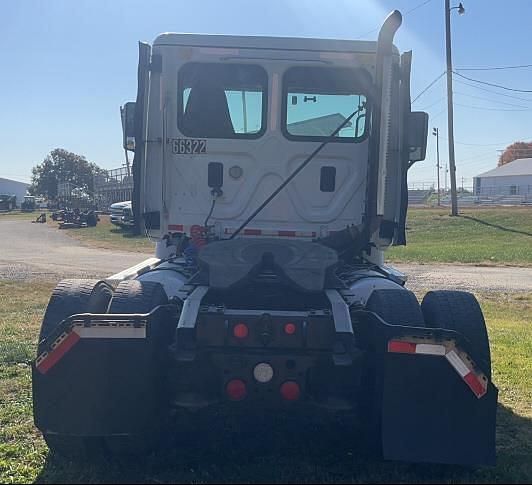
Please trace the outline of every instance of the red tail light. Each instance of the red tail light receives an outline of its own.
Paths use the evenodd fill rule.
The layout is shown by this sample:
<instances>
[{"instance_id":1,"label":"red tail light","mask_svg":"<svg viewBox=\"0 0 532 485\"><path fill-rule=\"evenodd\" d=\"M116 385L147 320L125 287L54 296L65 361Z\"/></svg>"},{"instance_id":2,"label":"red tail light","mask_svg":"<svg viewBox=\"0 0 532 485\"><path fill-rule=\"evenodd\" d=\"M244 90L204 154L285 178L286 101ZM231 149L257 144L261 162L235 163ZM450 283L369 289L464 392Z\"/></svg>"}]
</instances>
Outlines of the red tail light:
<instances>
[{"instance_id":1,"label":"red tail light","mask_svg":"<svg viewBox=\"0 0 532 485\"><path fill-rule=\"evenodd\" d=\"M236 338L242 339L247 338L249 334L249 330L246 324L242 323L239 323L233 327L233 333Z\"/></svg>"},{"instance_id":2,"label":"red tail light","mask_svg":"<svg viewBox=\"0 0 532 485\"><path fill-rule=\"evenodd\" d=\"M280 392L282 396L285 400L292 401L298 400L300 396L301 392L300 387L295 381L287 381L281 385Z\"/></svg>"},{"instance_id":3,"label":"red tail light","mask_svg":"<svg viewBox=\"0 0 532 485\"><path fill-rule=\"evenodd\" d=\"M297 329L296 325L293 323L286 323L284 326L284 331L286 335L292 335L296 333Z\"/></svg>"},{"instance_id":4,"label":"red tail light","mask_svg":"<svg viewBox=\"0 0 532 485\"><path fill-rule=\"evenodd\" d=\"M241 380L236 379L228 382L226 386L226 391L229 398L234 401L239 401L244 399L247 395L247 391L245 382Z\"/></svg>"}]
</instances>

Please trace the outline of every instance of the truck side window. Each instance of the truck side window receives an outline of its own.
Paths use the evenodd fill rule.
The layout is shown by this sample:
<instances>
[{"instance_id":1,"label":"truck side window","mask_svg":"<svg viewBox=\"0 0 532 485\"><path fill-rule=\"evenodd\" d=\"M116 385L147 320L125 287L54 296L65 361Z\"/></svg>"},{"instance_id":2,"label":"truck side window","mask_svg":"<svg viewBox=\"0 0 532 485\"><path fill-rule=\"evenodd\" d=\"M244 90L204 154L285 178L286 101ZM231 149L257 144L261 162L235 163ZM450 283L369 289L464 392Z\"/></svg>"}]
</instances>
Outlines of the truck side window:
<instances>
[{"instance_id":1,"label":"truck side window","mask_svg":"<svg viewBox=\"0 0 532 485\"><path fill-rule=\"evenodd\" d=\"M179 73L179 92L178 127L183 134L190 137L221 138L255 138L262 135L266 126L266 115L267 75L264 69L259 66L252 65L201 63L189 63L182 67Z\"/></svg>"},{"instance_id":2,"label":"truck side window","mask_svg":"<svg viewBox=\"0 0 532 485\"><path fill-rule=\"evenodd\" d=\"M288 70L283 79L284 103L283 130L286 136L291 139L316 140L323 139L330 135L359 107L363 107L360 113L351 120L337 135L340 141L360 141L365 138L368 124L367 120L368 112L366 105L367 99L365 94L368 81L364 71L339 68L294 67Z\"/></svg>"}]
</instances>

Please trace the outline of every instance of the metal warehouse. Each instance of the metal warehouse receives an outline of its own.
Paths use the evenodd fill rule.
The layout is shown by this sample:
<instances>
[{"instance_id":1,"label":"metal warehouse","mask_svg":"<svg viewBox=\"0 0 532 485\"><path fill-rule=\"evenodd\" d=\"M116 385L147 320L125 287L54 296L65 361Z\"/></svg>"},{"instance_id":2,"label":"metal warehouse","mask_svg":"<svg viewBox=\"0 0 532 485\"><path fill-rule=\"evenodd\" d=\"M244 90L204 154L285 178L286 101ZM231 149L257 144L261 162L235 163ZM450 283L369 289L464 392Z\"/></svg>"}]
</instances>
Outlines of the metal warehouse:
<instances>
[{"instance_id":1,"label":"metal warehouse","mask_svg":"<svg viewBox=\"0 0 532 485\"><path fill-rule=\"evenodd\" d=\"M474 194L480 196L502 196L506 195L513 196L517 195L524 196L532 196L532 158L523 158L504 165L474 177Z\"/></svg>"},{"instance_id":2,"label":"metal warehouse","mask_svg":"<svg viewBox=\"0 0 532 485\"><path fill-rule=\"evenodd\" d=\"M15 195L17 199L17 206L20 206L20 204L23 200L29 186L29 184L17 181L4 178L0 178L0 194L7 195Z\"/></svg>"}]
</instances>

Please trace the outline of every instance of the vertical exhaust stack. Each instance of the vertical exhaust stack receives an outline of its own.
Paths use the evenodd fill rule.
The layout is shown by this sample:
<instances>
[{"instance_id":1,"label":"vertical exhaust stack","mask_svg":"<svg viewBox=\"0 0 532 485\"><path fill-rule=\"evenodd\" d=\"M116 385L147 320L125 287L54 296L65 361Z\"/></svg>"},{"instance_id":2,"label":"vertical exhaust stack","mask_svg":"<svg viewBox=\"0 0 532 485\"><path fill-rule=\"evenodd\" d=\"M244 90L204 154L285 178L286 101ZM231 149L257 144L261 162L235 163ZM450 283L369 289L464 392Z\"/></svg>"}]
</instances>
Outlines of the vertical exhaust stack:
<instances>
[{"instance_id":1,"label":"vertical exhaust stack","mask_svg":"<svg viewBox=\"0 0 532 485\"><path fill-rule=\"evenodd\" d=\"M369 176L367 194L367 217L366 226L370 236L378 229L380 222L379 216L382 212L382 199L380 201L379 180L386 161L382 159L385 155L388 142L388 128L385 115L383 118L383 111L389 104L389 86L391 62L391 58L393 50L393 41L396 33L402 23L402 14L397 10L393 10L385 20L379 33L376 57L376 84L371 134L369 162Z\"/></svg>"}]
</instances>

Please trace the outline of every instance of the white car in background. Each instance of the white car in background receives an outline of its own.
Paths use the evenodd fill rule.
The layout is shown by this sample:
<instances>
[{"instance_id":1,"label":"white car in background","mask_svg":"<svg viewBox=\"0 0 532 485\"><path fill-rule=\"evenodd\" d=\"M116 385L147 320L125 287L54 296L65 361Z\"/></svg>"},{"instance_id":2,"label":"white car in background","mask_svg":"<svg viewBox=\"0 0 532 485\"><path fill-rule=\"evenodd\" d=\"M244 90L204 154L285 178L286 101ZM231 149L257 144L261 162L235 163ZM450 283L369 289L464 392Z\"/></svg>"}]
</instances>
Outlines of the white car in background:
<instances>
[{"instance_id":1,"label":"white car in background","mask_svg":"<svg viewBox=\"0 0 532 485\"><path fill-rule=\"evenodd\" d=\"M115 203L110 206L110 222L118 226L123 226L124 224L123 218L124 214L124 210L132 211L132 201L123 201Z\"/></svg>"}]
</instances>

